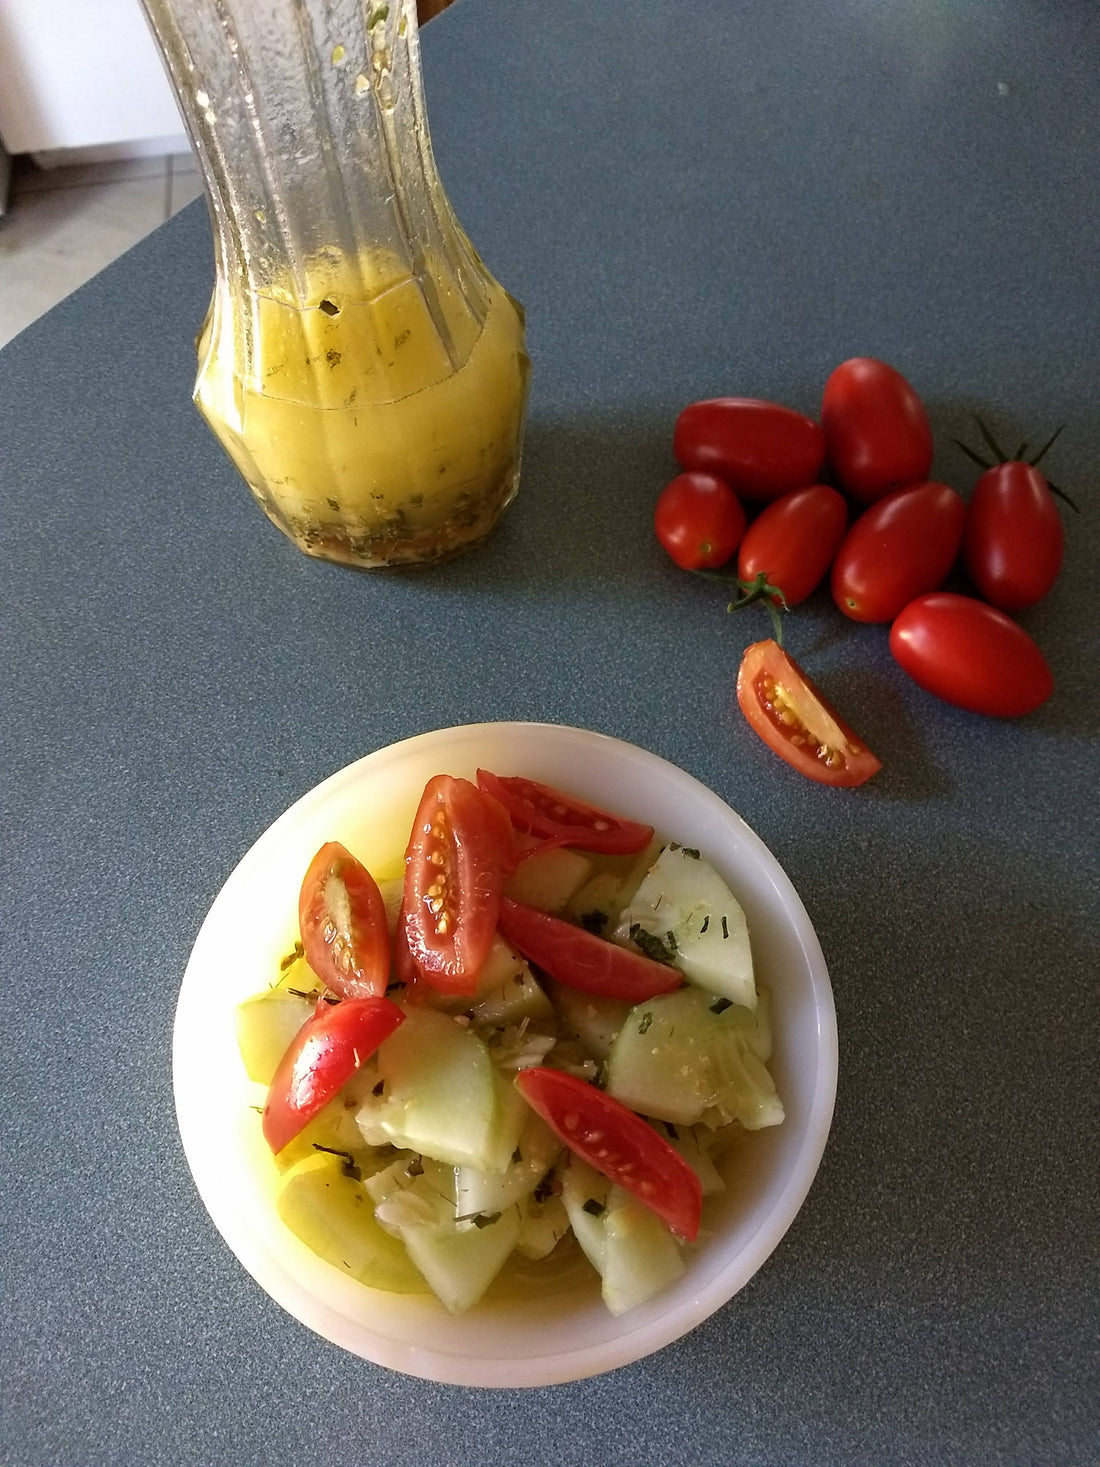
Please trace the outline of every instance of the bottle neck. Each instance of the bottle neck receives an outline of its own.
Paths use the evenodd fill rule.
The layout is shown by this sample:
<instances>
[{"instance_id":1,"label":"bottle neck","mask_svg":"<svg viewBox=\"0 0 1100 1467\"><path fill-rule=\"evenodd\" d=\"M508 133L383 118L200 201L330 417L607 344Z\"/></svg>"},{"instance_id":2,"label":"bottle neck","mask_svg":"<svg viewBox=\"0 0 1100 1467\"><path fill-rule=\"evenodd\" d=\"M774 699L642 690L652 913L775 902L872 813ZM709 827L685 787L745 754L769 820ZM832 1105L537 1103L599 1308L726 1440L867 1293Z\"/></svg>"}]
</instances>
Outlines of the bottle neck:
<instances>
[{"instance_id":1,"label":"bottle neck","mask_svg":"<svg viewBox=\"0 0 1100 1467\"><path fill-rule=\"evenodd\" d=\"M276 299L298 309L316 308L337 294L369 301L402 281L416 281L446 337L453 334L456 310L481 326L492 284L454 216L436 173L424 106L415 0L322 0L142 0L170 74L203 173L213 223L218 273L225 285Z\"/></svg>"}]
</instances>

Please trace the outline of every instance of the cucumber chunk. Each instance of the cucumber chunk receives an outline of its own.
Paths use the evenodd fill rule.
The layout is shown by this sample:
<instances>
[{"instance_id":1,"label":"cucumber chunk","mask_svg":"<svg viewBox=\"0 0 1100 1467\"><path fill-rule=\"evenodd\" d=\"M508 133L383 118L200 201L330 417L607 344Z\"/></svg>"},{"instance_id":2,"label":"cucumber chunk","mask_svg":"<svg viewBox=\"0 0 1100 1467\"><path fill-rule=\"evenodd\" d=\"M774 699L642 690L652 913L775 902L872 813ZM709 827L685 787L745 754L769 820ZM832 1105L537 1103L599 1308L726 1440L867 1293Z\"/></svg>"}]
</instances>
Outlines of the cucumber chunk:
<instances>
[{"instance_id":1,"label":"cucumber chunk","mask_svg":"<svg viewBox=\"0 0 1100 1467\"><path fill-rule=\"evenodd\" d=\"M358 1112L357 1121L365 1142L374 1145L386 1143L453 1165L470 1165L492 1170L506 1166L516 1139L508 1147L500 1096L502 1087L486 1046L472 1029L431 1008L407 1007L405 1022L379 1048L376 1059L378 1094L368 1094ZM515 1124L514 1133L517 1138L521 1124Z\"/></svg>"},{"instance_id":2,"label":"cucumber chunk","mask_svg":"<svg viewBox=\"0 0 1100 1467\"><path fill-rule=\"evenodd\" d=\"M614 1186L611 1192L604 1224L605 1234L604 1265L602 1276L602 1297L610 1312L616 1316L624 1314L670 1286L685 1272L685 1264L680 1246L667 1226L649 1209L622 1189Z\"/></svg>"},{"instance_id":3,"label":"cucumber chunk","mask_svg":"<svg viewBox=\"0 0 1100 1467\"><path fill-rule=\"evenodd\" d=\"M514 1205L490 1223L480 1226L471 1221L452 1223L444 1226L410 1229L404 1236L405 1246L411 1259L430 1284L434 1293L452 1314L463 1312L479 1301L510 1255L518 1238L521 1224L521 1209Z\"/></svg>"},{"instance_id":4,"label":"cucumber chunk","mask_svg":"<svg viewBox=\"0 0 1100 1467\"><path fill-rule=\"evenodd\" d=\"M478 986L474 1001L467 1009L473 1021L481 1027L498 1027L515 1023L527 1018L534 1019L552 1017L553 1007L525 960L500 938L496 937L479 975Z\"/></svg>"},{"instance_id":5,"label":"cucumber chunk","mask_svg":"<svg viewBox=\"0 0 1100 1467\"><path fill-rule=\"evenodd\" d=\"M713 1161L707 1141L715 1134L703 1126L679 1127L667 1123L663 1128L666 1139L696 1173L700 1180L703 1197L725 1191L725 1184Z\"/></svg>"},{"instance_id":6,"label":"cucumber chunk","mask_svg":"<svg viewBox=\"0 0 1100 1467\"><path fill-rule=\"evenodd\" d=\"M635 1007L613 1044L607 1065L607 1092L632 1109L650 1117L688 1126L700 1121L714 1128L737 1120L749 1131L781 1123L785 1113L767 1069L750 1047L747 1038L753 1016L733 1005L715 1013L713 999L700 989L689 986L670 994L660 995Z\"/></svg>"},{"instance_id":7,"label":"cucumber chunk","mask_svg":"<svg viewBox=\"0 0 1100 1467\"><path fill-rule=\"evenodd\" d=\"M362 1183L347 1173L339 1157L316 1152L289 1172L275 1202L280 1218L313 1252L354 1278L371 1287L397 1293L426 1293L430 1290L400 1241L382 1229L375 1218L372 1200Z\"/></svg>"},{"instance_id":8,"label":"cucumber chunk","mask_svg":"<svg viewBox=\"0 0 1100 1467\"><path fill-rule=\"evenodd\" d=\"M605 1261L605 1238L603 1220L611 1187L610 1182L593 1168L572 1154L563 1174L561 1198L576 1240L594 1268L602 1275Z\"/></svg>"},{"instance_id":9,"label":"cucumber chunk","mask_svg":"<svg viewBox=\"0 0 1100 1467\"><path fill-rule=\"evenodd\" d=\"M532 1199L528 1202L515 1247L516 1251L523 1257L531 1261L538 1261L548 1256L570 1229L569 1217L559 1196L552 1195L541 1201Z\"/></svg>"},{"instance_id":10,"label":"cucumber chunk","mask_svg":"<svg viewBox=\"0 0 1100 1467\"><path fill-rule=\"evenodd\" d=\"M578 1243L601 1277L603 1300L612 1314L621 1315L659 1293L681 1276L685 1268L681 1247L663 1221L625 1190L612 1185L592 1168L572 1157L563 1180L562 1201Z\"/></svg>"},{"instance_id":11,"label":"cucumber chunk","mask_svg":"<svg viewBox=\"0 0 1100 1467\"><path fill-rule=\"evenodd\" d=\"M237 1007L235 1015L237 1044L249 1079L269 1086L277 1068L294 1037L311 1016L315 1006L311 1000L301 998L282 987L275 987L244 1001Z\"/></svg>"},{"instance_id":12,"label":"cucumber chunk","mask_svg":"<svg viewBox=\"0 0 1100 1467\"><path fill-rule=\"evenodd\" d=\"M509 1087L519 1100L525 1112L523 1130L504 1170L496 1172L465 1166L455 1168L456 1207L459 1215L500 1212L532 1194L562 1152L562 1143L542 1118L532 1112L513 1087Z\"/></svg>"},{"instance_id":13,"label":"cucumber chunk","mask_svg":"<svg viewBox=\"0 0 1100 1467\"><path fill-rule=\"evenodd\" d=\"M660 851L662 843L655 838L642 852L622 857L600 856L598 867L591 876L574 894L567 904L563 915L598 935L603 935L612 928Z\"/></svg>"},{"instance_id":14,"label":"cucumber chunk","mask_svg":"<svg viewBox=\"0 0 1100 1467\"><path fill-rule=\"evenodd\" d=\"M602 1060L607 1058L614 1040L631 1010L631 1004L624 1000L589 993L549 980L547 987L550 1000L565 1026L595 1059Z\"/></svg>"},{"instance_id":15,"label":"cucumber chunk","mask_svg":"<svg viewBox=\"0 0 1100 1467\"><path fill-rule=\"evenodd\" d=\"M400 1239L412 1260L448 1311L458 1314L478 1302L511 1253L519 1236L522 1218L520 1206L512 1206L499 1214L481 1215L476 1218L456 1218L453 1186L449 1188L443 1170L425 1163L424 1172L377 1204L377 1223Z\"/></svg>"},{"instance_id":16,"label":"cucumber chunk","mask_svg":"<svg viewBox=\"0 0 1100 1467\"><path fill-rule=\"evenodd\" d=\"M560 913L590 875L592 868L591 860L577 851L562 846L527 857L521 861L506 887L506 895L519 902L546 912Z\"/></svg>"},{"instance_id":17,"label":"cucumber chunk","mask_svg":"<svg viewBox=\"0 0 1100 1467\"><path fill-rule=\"evenodd\" d=\"M748 931L744 912L714 867L694 851L674 844L667 846L652 865L620 917L612 937L622 943L634 942L652 955L665 955L691 982L753 1010L757 1001Z\"/></svg>"},{"instance_id":18,"label":"cucumber chunk","mask_svg":"<svg viewBox=\"0 0 1100 1467\"><path fill-rule=\"evenodd\" d=\"M277 990L293 991L311 998L321 995L327 991L325 985L308 964L298 944L293 957L288 956L284 966L280 965L280 974L276 986Z\"/></svg>"},{"instance_id":19,"label":"cucumber chunk","mask_svg":"<svg viewBox=\"0 0 1100 1467\"><path fill-rule=\"evenodd\" d=\"M356 1120L357 1113L377 1076L370 1067L358 1072L301 1131L273 1157L279 1171L287 1171L303 1159L320 1149L352 1156L354 1162L366 1173L374 1170L383 1163L376 1158L373 1149L367 1146Z\"/></svg>"}]
</instances>

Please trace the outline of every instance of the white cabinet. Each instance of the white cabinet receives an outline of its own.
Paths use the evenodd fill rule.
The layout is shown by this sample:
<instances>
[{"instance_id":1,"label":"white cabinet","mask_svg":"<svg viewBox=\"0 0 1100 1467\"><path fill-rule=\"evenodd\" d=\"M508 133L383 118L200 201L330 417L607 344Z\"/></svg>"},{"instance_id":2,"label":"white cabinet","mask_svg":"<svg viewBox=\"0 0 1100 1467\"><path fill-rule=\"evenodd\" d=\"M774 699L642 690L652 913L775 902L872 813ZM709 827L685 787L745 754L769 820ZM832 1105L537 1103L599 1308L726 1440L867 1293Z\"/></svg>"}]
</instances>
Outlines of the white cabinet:
<instances>
[{"instance_id":1,"label":"white cabinet","mask_svg":"<svg viewBox=\"0 0 1100 1467\"><path fill-rule=\"evenodd\" d=\"M138 0L0 0L0 140L8 153L42 153L54 150L91 149L117 153L182 152L188 147L174 99Z\"/></svg>"}]
</instances>

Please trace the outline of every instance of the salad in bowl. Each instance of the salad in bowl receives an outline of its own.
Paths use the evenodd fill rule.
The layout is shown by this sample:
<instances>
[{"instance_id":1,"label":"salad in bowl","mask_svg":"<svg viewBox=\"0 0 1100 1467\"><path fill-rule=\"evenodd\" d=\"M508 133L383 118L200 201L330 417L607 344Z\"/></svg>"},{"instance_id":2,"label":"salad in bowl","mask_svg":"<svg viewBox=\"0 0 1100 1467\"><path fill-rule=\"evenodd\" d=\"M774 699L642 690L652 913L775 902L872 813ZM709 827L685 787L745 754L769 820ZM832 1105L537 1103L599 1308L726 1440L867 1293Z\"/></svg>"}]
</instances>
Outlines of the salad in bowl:
<instances>
[{"instance_id":1,"label":"salad in bowl","mask_svg":"<svg viewBox=\"0 0 1100 1467\"><path fill-rule=\"evenodd\" d=\"M363 758L303 798L253 846L218 897L196 942L177 1010L174 1079L182 1138L202 1197L231 1248L272 1296L323 1336L376 1362L434 1380L523 1386L572 1379L627 1363L682 1335L736 1292L775 1247L808 1190L828 1133L836 1076L835 1019L824 961L803 908L768 851L714 794L656 756L600 735L543 725L489 724L425 734Z\"/></svg>"}]
</instances>

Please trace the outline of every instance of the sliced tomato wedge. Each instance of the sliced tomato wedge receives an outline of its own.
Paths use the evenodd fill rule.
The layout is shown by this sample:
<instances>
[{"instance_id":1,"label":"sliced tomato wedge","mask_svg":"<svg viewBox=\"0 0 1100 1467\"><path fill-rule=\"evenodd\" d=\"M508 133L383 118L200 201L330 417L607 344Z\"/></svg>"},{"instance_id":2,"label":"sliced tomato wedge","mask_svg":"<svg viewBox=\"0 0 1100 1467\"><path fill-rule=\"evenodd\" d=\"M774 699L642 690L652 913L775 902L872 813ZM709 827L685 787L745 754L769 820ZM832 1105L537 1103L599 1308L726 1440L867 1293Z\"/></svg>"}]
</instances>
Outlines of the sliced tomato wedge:
<instances>
[{"instance_id":1,"label":"sliced tomato wedge","mask_svg":"<svg viewBox=\"0 0 1100 1467\"><path fill-rule=\"evenodd\" d=\"M858 786L882 768L881 762L831 707L799 666L774 640L768 639L747 647L737 677L737 700L751 727L769 747L797 771L821 783L834 786Z\"/></svg>"},{"instance_id":2,"label":"sliced tomato wedge","mask_svg":"<svg viewBox=\"0 0 1100 1467\"><path fill-rule=\"evenodd\" d=\"M301 939L307 963L327 987L344 998L362 998L385 993L390 973L390 944L383 898L370 872L341 844L330 841L317 852L304 877L299 900L299 919Z\"/></svg>"},{"instance_id":3,"label":"sliced tomato wedge","mask_svg":"<svg viewBox=\"0 0 1100 1467\"><path fill-rule=\"evenodd\" d=\"M468 780L441 774L428 781L419 806L407 850L402 912L404 939L412 963L428 982L442 993L473 993L476 989L478 975L494 939L504 881L514 868L511 825L499 803Z\"/></svg>"},{"instance_id":4,"label":"sliced tomato wedge","mask_svg":"<svg viewBox=\"0 0 1100 1467\"><path fill-rule=\"evenodd\" d=\"M281 1061L271 1083L263 1113L263 1134L274 1152L281 1150L328 1103L387 1037L403 1022L404 1014L393 1002L381 996L331 1003L321 998L313 1015L298 1032Z\"/></svg>"},{"instance_id":5,"label":"sliced tomato wedge","mask_svg":"<svg viewBox=\"0 0 1100 1467\"><path fill-rule=\"evenodd\" d=\"M597 936L562 919L507 898L501 900L499 927L504 939L555 980L576 989L637 1003L681 986L684 978L676 968L665 965Z\"/></svg>"},{"instance_id":6,"label":"sliced tomato wedge","mask_svg":"<svg viewBox=\"0 0 1100 1467\"><path fill-rule=\"evenodd\" d=\"M546 1067L535 1067L519 1071L514 1082L526 1101L573 1152L608 1179L628 1191L689 1242L698 1236L702 1198L700 1178L674 1148L640 1117L617 1100L577 1077Z\"/></svg>"},{"instance_id":7,"label":"sliced tomato wedge","mask_svg":"<svg viewBox=\"0 0 1100 1467\"><path fill-rule=\"evenodd\" d=\"M519 776L500 776L480 768L476 773L479 786L502 804L516 829L540 837L545 842L606 854L631 854L643 850L653 837L653 828L588 804L553 787ZM539 849L550 848L544 844Z\"/></svg>"}]
</instances>

